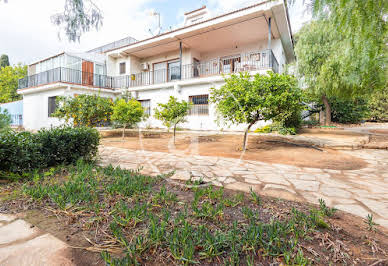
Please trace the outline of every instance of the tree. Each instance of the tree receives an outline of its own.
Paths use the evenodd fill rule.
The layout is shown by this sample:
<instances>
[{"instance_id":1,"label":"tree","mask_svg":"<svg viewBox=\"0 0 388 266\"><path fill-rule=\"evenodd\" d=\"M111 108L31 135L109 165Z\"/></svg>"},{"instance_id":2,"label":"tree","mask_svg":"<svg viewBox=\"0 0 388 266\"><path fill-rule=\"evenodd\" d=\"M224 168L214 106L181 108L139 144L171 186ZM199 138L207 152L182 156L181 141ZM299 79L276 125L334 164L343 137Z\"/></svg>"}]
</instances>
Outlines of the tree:
<instances>
[{"instance_id":1,"label":"tree","mask_svg":"<svg viewBox=\"0 0 388 266\"><path fill-rule=\"evenodd\" d=\"M141 105L141 103L134 99L130 99L127 101L124 99L120 99L115 102L113 109L113 113L111 117L112 120L117 122L123 125L122 139L123 138L124 140L125 135L125 131L126 127L128 127L132 126L141 121L143 116L144 116L144 110Z\"/></svg>"},{"instance_id":2,"label":"tree","mask_svg":"<svg viewBox=\"0 0 388 266\"><path fill-rule=\"evenodd\" d=\"M314 92L320 91L321 99L325 106L326 118L326 124L330 124L330 105L327 99L328 94L338 97L349 98L359 95L369 94L376 90L382 89L386 83L387 73L387 22L385 18L388 10L388 2L384 0L308 0L304 1L311 7L315 20L301 30L295 49L298 60L298 70L302 77L306 79L306 84L311 90L314 86Z\"/></svg>"},{"instance_id":3,"label":"tree","mask_svg":"<svg viewBox=\"0 0 388 266\"><path fill-rule=\"evenodd\" d=\"M248 124L244 134L243 145L243 150L246 151L249 130L255 123L261 120L271 120L283 123L292 119L297 112L300 117L301 103L301 91L298 89L296 79L291 76L283 74L277 74L269 71L267 75L263 75L257 74L252 77L247 73L234 74L229 77L225 78L225 83L220 89L211 88L211 95L210 99L212 103L216 104L216 110L221 119L227 123L238 124Z\"/></svg>"},{"instance_id":4,"label":"tree","mask_svg":"<svg viewBox=\"0 0 388 266\"><path fill-rule=\"evenodd\" d=\"M16 66L10 66L2 67L0 70L0 103L4 103L13 101L21 99L21 95L17 94L18 84L18 80L25 77L27 74L27 66L18 65Z\"/></svg>"},{"instance_id":5,"label":"tree","mask_svg":"<svg viewBox=\"0 0 388 266\"><path fill-rule=\"evenodd\" d=\"M107 122L112 114L113 102L110 98L101 97L98 95L78 95L74 97L58 97L56 101L57 106L58 106L53 116L64 119L67 122L72 122L74 126L85 126L92 127L100 125Z\"/></svg>"},{"instance_id":6,"label":"tree","mask_svg":"<svg viewBox=\"0 0 388 266\"><path fill-rule=\"evenodd\" d=\"M155 118L162 121L163 125L169 129L173 126L173 139L175 145L176 128L178 124L186 121L186 117L191 106L191 104L183 100L181 102L177 100L178 99L170 95L169 101L165 104L159 103L157 108L155 108Z\"/></svg>"},{"instance_id":7,"label":"tree","mask_svg":"<svg viewBox=\"0 0 388 266\"><path fill-rule=\"evenodd\" d=\"M101 25L102 27L102 22L103 18L101 10L98 7L93 1L89 0L65 0L64 12L55 14L50 18L55 25L59 26L63 25L65 34L66 34L69 41L79 41L82 34L89 31L94 27L97 31Z\"/></svg>"},{"instance_id":8,"label":"tree","mask_svg":"<svg viewBox=\"0 0 388 266\"><path fill-rule=\"evenodd\" d=\"M8 55L4 54L3 53L0 57L0 70L3 66L4 67L11 65L9 64L9 60Z\"/></svg>"}]
</instances>

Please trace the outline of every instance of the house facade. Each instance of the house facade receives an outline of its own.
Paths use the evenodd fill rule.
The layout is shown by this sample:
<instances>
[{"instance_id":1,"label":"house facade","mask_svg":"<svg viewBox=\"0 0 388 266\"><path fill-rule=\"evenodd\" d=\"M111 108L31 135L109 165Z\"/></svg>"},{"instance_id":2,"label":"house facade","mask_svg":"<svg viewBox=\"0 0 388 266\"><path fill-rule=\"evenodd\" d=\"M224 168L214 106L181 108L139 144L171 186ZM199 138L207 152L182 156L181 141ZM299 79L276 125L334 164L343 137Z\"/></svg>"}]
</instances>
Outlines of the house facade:
<instances>
[{"instance_id":1,"label":"house facade","mask_svg":"<svg viewBox=\"0 0 388 266\"><path fill-rule=\"evenodd\" d=\"M228 127L217 121L215 106L209 103L209 90L213 87L218 88L224 84L224 75L241 72L259 73L264 74L268 71L283 72L286 64L295 60L292 36L286 4L283 0L273 1L269 0L212 18L205 6L185 14L184 26L144 40L138 41L130 37L94 49L85 53L63 53L29 65L27 77L19 81L19 93L23 95L24 128L35 129L58 125L63 122L50 116L55 109L55 97L64 95L71 96L88 93L98 93L102 96L114 98L118 97L124 92L130 92L133 97L140 101L149 117L147 121L141 122L140 127L162 127L162 123L152 117L157 104L167 102L170 96L191 102L192 106L186 123L181 127L196 130L241 130L245 125ZM260 126L263 122L255 126Z\"/></svg>"}]
</instances>

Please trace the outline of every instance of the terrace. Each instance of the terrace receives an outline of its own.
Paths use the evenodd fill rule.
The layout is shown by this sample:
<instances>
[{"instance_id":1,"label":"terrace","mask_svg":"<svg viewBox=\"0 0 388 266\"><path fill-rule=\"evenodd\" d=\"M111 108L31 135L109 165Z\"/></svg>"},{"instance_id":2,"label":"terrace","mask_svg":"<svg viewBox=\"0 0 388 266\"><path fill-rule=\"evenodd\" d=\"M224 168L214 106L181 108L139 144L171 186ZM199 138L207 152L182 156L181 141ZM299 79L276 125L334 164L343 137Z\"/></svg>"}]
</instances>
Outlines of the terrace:
<instances>
[{"instance_id":1,"label":"terrace","mask_svg":"<svg viewBox=\"0 0 388 266\"><path fill-rule=\"evenodd\" d=\"M59 82L69 84L73 84L98 88L111 89L128 88L151 85L183 80L235 73L249 71L271 70L275 72L279 72L279 65L272 51L268 50L248 52L235 55L221 57L219 58L182 65L182 67L178 64L171 64L168 68L151 71L145 71L129 75L117 76L115 77L102 74L98 74L65 67L59 67L35 74L31 75L19 80L19 89L35 87Z\"/></svg>"}]
</instances>

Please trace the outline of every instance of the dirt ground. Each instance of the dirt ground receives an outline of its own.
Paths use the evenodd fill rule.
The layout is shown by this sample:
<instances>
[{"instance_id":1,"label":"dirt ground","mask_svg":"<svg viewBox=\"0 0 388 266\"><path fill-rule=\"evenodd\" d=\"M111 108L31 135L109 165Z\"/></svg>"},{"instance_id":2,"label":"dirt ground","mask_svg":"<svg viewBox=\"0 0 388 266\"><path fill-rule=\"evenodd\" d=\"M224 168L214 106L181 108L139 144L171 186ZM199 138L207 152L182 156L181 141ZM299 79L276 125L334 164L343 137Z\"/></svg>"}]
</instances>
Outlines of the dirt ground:
<instances>
[{"instance_id":1,"label":"dirt ground","mask_svg":"<svg viewBox=\"0 0 388 266\"><path fill-rule=\"evenodd\" d=\"M273 136L249 136L248 149L244 154L241 150L243 135L211 135L177 134L175 145L174 146L172 135L167 133L145 133L139 136L136 132L129 132L124 140L118 136L111 136L103 138L102 145L131 149L176 153L193 154L205 156L215 156L235 158L241 158L247 160L255 160L270 163L275 163L292 165L302 167L320 168L340 170L349 170L360 169L366 166L366 163L362 160L352 156L344 154L339 151L328 149L323 149L314 147L307 143L300 142L296 143L285 142L282 138L278 138Z\"/></svg>"}]
</instances>

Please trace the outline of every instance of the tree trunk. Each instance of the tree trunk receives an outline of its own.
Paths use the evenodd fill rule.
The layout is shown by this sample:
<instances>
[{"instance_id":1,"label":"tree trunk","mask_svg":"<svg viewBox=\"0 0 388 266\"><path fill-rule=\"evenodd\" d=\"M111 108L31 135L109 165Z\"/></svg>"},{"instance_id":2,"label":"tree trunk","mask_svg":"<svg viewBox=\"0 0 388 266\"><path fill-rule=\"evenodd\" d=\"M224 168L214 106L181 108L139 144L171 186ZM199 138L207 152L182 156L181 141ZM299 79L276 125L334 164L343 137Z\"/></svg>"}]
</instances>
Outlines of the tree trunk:
<instances>
[{"instance_id":1,"label":"tree trunk","mask_svg":"<svg viewBox=\"0 0 388 266\"><path fill-rule=\"evenodd\" d=\"M175 146L175 142L176 130L176 125L175 123L173 130L173 138L174 144Z\"/></svg>"},{"instance_id":2,"label":"tree trunk","mask_svg":"<svg viewBox=\"0 0 388 266\"><path fill-rule=\"evenodd\" d=\"M250 123L252 124L249 124L246 130L245 130L243 142L243 151L246 151L248 140L248 134L249 130L254 123Z\"/></svg>"},{"instance_id":3,"label":"tree trunk","mask_svg":"<svg viewBox=\"0 0 388 266\"><path fill-rule=\"evenodd\" d=\"M125 134L125 130L126 126L124 125L122 133L122 140L124 141Z\"/></svg>"},{"instance_id":4,"label":"tree trunk","mask_svg":"<svg viewBox=\"0 0 388 266\"><path fill-rule=\"evenodd\" d=\"M325 124L326 126L330 126L331 124L331 108L327 98L325 94L323 94L322 97L322 101L325 107Z\"/></svg>"}]
</instances>

